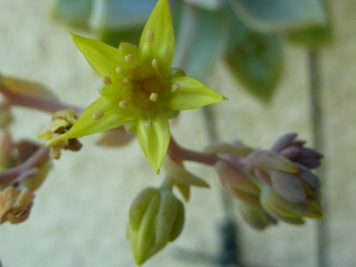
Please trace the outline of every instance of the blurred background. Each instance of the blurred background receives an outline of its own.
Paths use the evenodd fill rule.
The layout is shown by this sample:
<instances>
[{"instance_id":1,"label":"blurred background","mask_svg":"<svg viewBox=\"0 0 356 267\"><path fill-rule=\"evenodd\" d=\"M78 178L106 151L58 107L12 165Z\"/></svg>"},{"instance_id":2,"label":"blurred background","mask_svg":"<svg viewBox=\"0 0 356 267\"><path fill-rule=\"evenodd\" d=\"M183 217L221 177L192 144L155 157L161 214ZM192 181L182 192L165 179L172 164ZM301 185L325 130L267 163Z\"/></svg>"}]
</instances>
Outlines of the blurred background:
<instances>
[{"instance_id":1,"label":"blurred background","mask_svg":"<svg viewBox=\"0 0 356 267\"><path fill-rule=\"evenodd\" d=\"M83 139L84 147L81 153L64 153L60 161L55 161L52 172L37 194L30 218L24 223L17 225L3 224L0 229L0 259L4 267L47 266L55 267L100 266L135 266L126 237L127 214L131 201L144 186L160 184L162 177L155 175L147 164L136 141L121 149L106 149L95 146L96 136ZM356 188L354 159L356 144L354 137L356 109L353 103L356 99L355 82L356 60L356 20L354 13L356 2L352 0L329 1L330 18L332 22L333 40L318 49L318 70L320 77L320 97L323 121L322 136L325 159L325 172L322 179L326 210L323 236L318 235L317 223L309 220L304 226L291 226L283 223L260 232L252 229L241 220L237 208L232 209L239 224L240 256L246 266L267 267L318 267L320 242L328 249L324 251L326 266L356 267L355 249L356 229ZM72 41L68 32L72 29L50 19L49 13L53 13L54 2L42 0L0 0L0 73L41 82L56 93L64 101L85 106L97 97L101 81L93 72ZM219 59L209 74L208 84L230 100L213 107L220 141L243 140L246 144L263 148L270 147L277 137L287 132L298 132L303 139L313 143L312 109L310 86L311 76L310 49L291 42L285 42L283 46L283 73L273 85L273 94L266 96L243 89L247 85L245 80L236 81L227 63ZM185 228L180 238L148 262L144 266L220 266L213 263L221 249L221 233L220 228L225 216L218 184L214 175L208 168L192 165L192 169L203 174L212 185L211 190L193 189L192 198L186 209L187 214ZM188 111L182 113L177 124L172 129L172 133L182 145L200 150L210 143L201 111ZM17 108L14 131L15 137L34 137L49 121L49 115Z\"/></svg>"}]
</instances>

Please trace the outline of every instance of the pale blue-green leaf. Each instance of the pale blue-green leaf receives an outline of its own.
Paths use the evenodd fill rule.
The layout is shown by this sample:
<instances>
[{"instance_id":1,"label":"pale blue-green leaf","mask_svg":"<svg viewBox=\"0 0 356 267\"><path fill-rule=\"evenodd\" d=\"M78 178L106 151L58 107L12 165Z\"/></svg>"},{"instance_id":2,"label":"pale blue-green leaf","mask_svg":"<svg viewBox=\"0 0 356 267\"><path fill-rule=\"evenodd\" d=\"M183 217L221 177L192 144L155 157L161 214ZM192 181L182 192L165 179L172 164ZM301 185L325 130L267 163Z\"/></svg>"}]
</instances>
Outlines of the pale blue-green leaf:
<instances>
[{"instance_id":1,"label":"pale blue-green leaf","mask_svg":"<svg viewBox=\"0 0 356 267\"><path fill-rule=\"evenodd\" d=\"M185 2L186 2L193 5L200 7L198 8L208 9L212 10L220 8L226 4L227 2L227 0L185 0Z\"/></svg>"},{"instance_id":2,"label":"pale blue-green leaf","mask_svg":"<svg viewBox=\"0 0 356 267\"><path fill-rule=\"evenodd\" d=\"M283 31L312 26L318 26L323 25L328 21L323 6L319 0L275 0L271 1L251 0L230 0L231 5L245 23L246 23L251 27L257 30L269 32L278 31Z\"/></svg>"},{"instance_id":3,"label":"pale blue-green leaf","mask_svg":"<svg viewBox=\"0 0 356 267\"><path fill-rule=\"evenodd\" d=\"M271 99L276 89L281 75L283 59L282 47L283 43L281 36L274 34L265 34L251 30L244 25L233 12L229 12L229 18L230 22L229 27L229 35L227 50L224 59L230 71L244 86L248 91L261 100L266 102Z\"/></svg>"},{"instance_id":4,"label":"pale blue-green leaf","mask_svg":"<svg viewBox=\"0 0 356 267\"><path fill-rule=\"evenodd\" d=\"M144 24L157 1L155 0L129 0L131 1L123 0L95 0L93 7L93 11L90 18L90 25L95 29L99 28L114 29L118 29L131 28L141 26Z\"/></svg>"},{"instance_id":5,"label":"pale blue-green leaf","mask_svg":"<svg viewBox=\"0 0 356 267\"><path fill-rule=\"evenodd\" d=\"M186 19L187 12L183 12L181 15L181 23L175 58L176 65L184 68L185 72L194 77L200 79L206 79L219 59L221 58L224 46L224 42L227 32L227 22L225 9L212 11L201 9L196 9L194 13L195 19L195 23L192 23L189 19L189 15ZM189 49L189 55L186 54L186 48L187 38L191 45ZM189 34L192 32L198 33L194 35ZM187 8L185 4L183 10Z\"/></svg>"},{"instance_id":6,"label":"pale blue-green leaf","mask_svg":"<svg viewBox=\"0 0 356 267\"><path fill-rule=\"evenodd\" d=\"M93 0L58 0L54 2L53 7L51 11L51 16L56 19L70 26L78 27L83 28L87 28L90 15L92 8Z\"/></svg>"}]
</instances>

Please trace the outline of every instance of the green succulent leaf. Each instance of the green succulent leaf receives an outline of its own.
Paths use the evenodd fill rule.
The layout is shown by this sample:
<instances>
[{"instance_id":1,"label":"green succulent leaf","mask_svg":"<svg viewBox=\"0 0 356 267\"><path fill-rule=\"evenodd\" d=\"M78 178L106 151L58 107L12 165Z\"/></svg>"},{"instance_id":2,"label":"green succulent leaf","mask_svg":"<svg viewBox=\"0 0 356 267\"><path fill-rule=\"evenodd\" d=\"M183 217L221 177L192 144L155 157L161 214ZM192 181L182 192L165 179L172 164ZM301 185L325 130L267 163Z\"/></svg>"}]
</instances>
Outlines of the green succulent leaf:
<instances>
[{"instance_id":1,"label":"green succulent leaf","mask_svg":"<svg viewBox=\"0 0 356 267\"><path fill-rule=\"evenodd\" d=\"M234 77L244 85L245 89L264 102L270 101L275 92L282 72L283 60L283 53L282 49L283 43L281 36L274 34L266 34L251 30L247 27L230 11L229 17L230 21L228 46L224 58L228 68Z\"/></svg>"},{"instance_id":2,"label":"green succulent leaf","mask_svg":"<svg viewBox=\"0 0 356 267\"><path fill-rule=\"evenodd\" d=\"M224 42L227 32L227 22L225 9L213 10L213 11L202 9L196 9L194 14L196 23L192 25L191 21L184 16L185 12L181 15L180 35L186 34L189 28L194 27L194 29L198 34L191 36L192 40L190 40L191 45L190 49L189 60L187 63L177 62L178 65L185 64L185 71L192 76L201 79L206 79L215 65L220 59L222 55L224 46ZM178 35L180 41L177 46L176 59L186 58L184 41L187 37ZM186 6L182 8L187 8Z\"/></svg>"},{"instance_id":3,"label":"green succulent leaf","mask_svg":"<svg viewBox=\"0 0 356 267\"><path fill-rule=\"evenodd\" d=\"M323 25L326 23L327 19L323 6L319 0L276 0L272 1L250 0L230 0L231 5L244 22L245 22L250 26L257 30L264 31L283 31L300 28Z\"/></svg>"}]
</instances>

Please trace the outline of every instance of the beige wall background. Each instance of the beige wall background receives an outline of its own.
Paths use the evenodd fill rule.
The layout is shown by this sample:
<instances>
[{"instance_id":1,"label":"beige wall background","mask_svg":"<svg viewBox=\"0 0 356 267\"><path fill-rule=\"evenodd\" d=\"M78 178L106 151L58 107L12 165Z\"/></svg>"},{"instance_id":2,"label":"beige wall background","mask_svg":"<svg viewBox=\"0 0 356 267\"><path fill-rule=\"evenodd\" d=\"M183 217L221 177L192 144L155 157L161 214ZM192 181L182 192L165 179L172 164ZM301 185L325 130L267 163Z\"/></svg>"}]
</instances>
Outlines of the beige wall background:
<instances>
[{"instance_id":1,"label":"beige wall background","mask_svg":"<svg viewBox=\"0 0 356 267\"><path fill-rule=\"evenodd\" d=\"M53 170L43 187L39 190L30 219L25 223L18 225L3 224L0 228L0 259L5 267L49 266L53 267L104 266L134 266L128 242L125 236L128 208L135 195L146 185L158 185L162 177L156 176L147 165L135 141L121 150L105 150L95 146L95 136L83 139L85 147L81 153L65 153L60 161L55 162ZM335 28L335 43L321 52L322 60L323 107L325 111L325 128L327 176L325 194L329 207L328 213L330 250L329 257L330 266L347 267L356 266L356 227L356 171L354 160L356 149L355 133L356 69L356 2L352 0L330 1ZM41 81L68 102L84 105L95 99L100 82L73 44L66 30L48 20L49 2L44 0L0 0L0 73ZM285 50L286 62L286 71L278 92L271 105L267 106L257 102L242 90L236 90L222 65L217 69L211 84L232 100L216 107L221 140L242 139L248 144L264 147L270 146L277 136L290 131L297 131L304 138L310 141L307 59L306 52L297 47L287 46ZM316 222L309 221L305 226L295 227L283 224L259 233L242 223L240 229L243 241L243 258L252 266L281 267L316 267ZM209 266L205 263L195 263L183 261L183 257L177 253L177 247L215 255L219 249L217 228L223 217L215 178L208 169L192 166L206 175L213 186L211 190L194 190L192 199L187 207L187 217L185 229L179 240L147 263L147 267L168 266L172 267L195 266ZM182 114L179 124L173 128L173 134L185 145L201 150L207 143L200 111L191 111ZM15 112L19 116L13 132L18 137L33 136L50 120L47 115L20 109ZM193 133L198 138L185 138Z\"/></svg>"}]
</instances>

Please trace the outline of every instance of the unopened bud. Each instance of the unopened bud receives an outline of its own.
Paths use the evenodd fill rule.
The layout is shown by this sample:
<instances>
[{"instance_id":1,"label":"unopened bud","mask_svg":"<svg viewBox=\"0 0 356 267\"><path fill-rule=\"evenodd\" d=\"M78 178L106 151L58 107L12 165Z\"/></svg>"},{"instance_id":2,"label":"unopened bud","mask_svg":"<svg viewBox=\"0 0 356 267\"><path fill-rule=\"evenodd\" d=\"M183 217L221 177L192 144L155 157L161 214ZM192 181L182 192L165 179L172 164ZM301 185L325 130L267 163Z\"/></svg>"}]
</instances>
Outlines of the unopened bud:
<instances>
[{"instance_id":1,"label":"unopened bud","mask_svg":"<svg viewBox=\"0 0 356 267\"><path fill-rule=\"evenodd\" d=\"M143 190L135 199L130 209L130 220L128 228L128 238L130 239L132 251L137 264L140 265L155 254L171 241L178 237L183 227L184 217L184 208L182 203L175 197L171 191L162 189L162 190L150 187Z\"/></svg>"}]
</instances>

